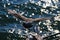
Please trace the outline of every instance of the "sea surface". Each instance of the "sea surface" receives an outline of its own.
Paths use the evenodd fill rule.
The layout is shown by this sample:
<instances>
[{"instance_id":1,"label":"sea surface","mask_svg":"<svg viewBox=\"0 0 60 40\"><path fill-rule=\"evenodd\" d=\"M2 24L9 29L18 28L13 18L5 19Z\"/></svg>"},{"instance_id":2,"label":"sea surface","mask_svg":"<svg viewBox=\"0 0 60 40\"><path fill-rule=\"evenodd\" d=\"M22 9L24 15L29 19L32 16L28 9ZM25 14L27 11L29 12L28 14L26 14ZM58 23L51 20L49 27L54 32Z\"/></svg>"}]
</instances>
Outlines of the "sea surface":
<instances>
[{"instance_id":1,"label":"sea surface","mask_svg":"<svg viewBox=\"0 0 60 40\"><path fill-rule=\"evenodd\" d=\"M8 13L5 8L6 8L13 10L17 10L15 11L20 12L20 14L28 18L41 18L52 17L51 20L47 20L38 22L38 27L39 25L40 29L39 31L42 37L47 40L59 40L60 38L60 2L59 4L60 1L55 1L51 0L47 1L48 0L44 1L46 0L0 0L0 39L2 40L6 39L7 40L20 40L18 39L24 40L25 38L24 39L25 35L22 34L26 34L26 31L22 25L22 22L23 20L17 18L12 15L8 14Z\"/></svg>"}]
</instances>

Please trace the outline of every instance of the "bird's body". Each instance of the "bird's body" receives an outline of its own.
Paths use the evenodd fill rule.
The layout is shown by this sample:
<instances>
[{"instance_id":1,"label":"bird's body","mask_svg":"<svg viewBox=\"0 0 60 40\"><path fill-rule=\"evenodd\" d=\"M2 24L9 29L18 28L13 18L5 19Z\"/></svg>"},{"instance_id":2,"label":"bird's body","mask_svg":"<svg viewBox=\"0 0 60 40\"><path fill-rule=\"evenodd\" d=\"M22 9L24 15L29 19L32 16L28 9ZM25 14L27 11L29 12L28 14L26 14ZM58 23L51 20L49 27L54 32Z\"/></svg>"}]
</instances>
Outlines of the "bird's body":
<instances>
[{"instance_id":1,"label":"bird's body","mask_svg":"<svg viewBox=\"0 0 60 40\"><path fill-rule=\"evenodd\" d=\"M22 26L23 25L25 28L31 28L33 26L32 23L27 22L23 22Z\"/></svg>"}]
</instances>

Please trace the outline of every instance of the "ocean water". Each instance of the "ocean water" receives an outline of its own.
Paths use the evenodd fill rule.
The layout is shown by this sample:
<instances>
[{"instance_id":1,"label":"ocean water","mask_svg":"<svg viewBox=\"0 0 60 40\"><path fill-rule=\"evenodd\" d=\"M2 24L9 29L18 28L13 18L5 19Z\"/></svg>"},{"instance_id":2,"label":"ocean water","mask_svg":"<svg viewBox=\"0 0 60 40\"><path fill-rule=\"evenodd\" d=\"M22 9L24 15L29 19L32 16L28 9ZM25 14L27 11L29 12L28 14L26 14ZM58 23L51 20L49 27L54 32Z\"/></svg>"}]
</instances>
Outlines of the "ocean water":
<instances>
[{"instance_id":1,"label":"ocean water","mask_svg":"<svg viewBox=\"0 0 60 40\"><path fill-rule=\"evenodd\" d=\"M24 36L25 37L25 35L22 34L27 34L25 33L26 32L23 26L22 26L22 24L21 24L23 20L20 19L18 19L12 15L8 14L8 12L6 11L6 9L3 8L7 8L12 10L16 10L17 12L20 12L24 16L29 18L43 18L44 17L46 18L46 17L52 17L52 19L51 20L40 21L40 22L38 22L38 25L40 28L39 32L40 32L41 36L44 37L44 39L46 39L46 40L59 40L60 39L60 35L59 34L60 34L60 25L59 24L60 24L60 6L59 7L60 3L59 3L60 1L51 1L51 0L48 1L47 0L46 1L45 0L0 0L0 38L2 40L6 39L6 40L18 40L21 39L21 40L25 40ZM46 36L47 36L47 39ZM55 34L57 34L55 35ZM4 36L4 35L6 35ZM47 1L47 2L46 2ZM52 35L53 35L53 36ZM48 37L49 36L49 37ZM55 36L55 37L54 37Z\"/></svg>"}]
</instances>

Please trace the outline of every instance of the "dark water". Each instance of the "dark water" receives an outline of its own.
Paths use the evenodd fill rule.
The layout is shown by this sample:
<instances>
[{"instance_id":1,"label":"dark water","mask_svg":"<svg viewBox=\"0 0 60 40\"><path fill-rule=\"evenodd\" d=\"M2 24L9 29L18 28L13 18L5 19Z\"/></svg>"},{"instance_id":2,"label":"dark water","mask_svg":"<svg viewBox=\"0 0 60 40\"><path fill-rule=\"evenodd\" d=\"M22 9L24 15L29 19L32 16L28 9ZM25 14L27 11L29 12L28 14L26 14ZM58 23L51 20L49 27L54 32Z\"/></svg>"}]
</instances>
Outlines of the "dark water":
<instances>
[{"instance_id":1,"label":"dark water","mask_svg":"<svg viewBox=\"0 0 60 40\"><path fill-rule=\"evenodd\" d=\"M2 40L6 39L6 40L20 40L21 39L21 40L24 40L24 38L20 36L24 34L24 31L21 32L21 34L18 33L22 30L25 30L21 24L21 22L23 21L14 17L14 16L12 16L12 15L8 14L8 12L4 9L4 7L10 8L9 9L16 10L17 12L22 12L22 13L25 13L23 14L25 17L28 17L28 18L38 18L38 17L41 17L42 18L42 17L49 17L49 16L53 18L50 20L51 23L50 23L51 25L50 25L52 28L50 28L50 30L49 30L49 27L47 27L48 24L46 25L44 23L48 23L46 21L41 21L41 23L40 24L38 23L40 27L40 28L43 28L40 30L39 31L42 31L42 33L40 33L41 35L44 36L44 34L46 34L46 36L48 35L49 37L48 38L45 38L46 40L59 40L60 39L60 36L56 36L60 34L54 35L54 34L57 34L54 32L56 30L60 31L60 7L57 2L57 8L54 8L49 6L45 8L43 7L42 3L43 4L43 2L41 1L41 6L34 4L40 0L34 0L35 1L35 3L32 3L29 0L18 0L18 1L17 0L14 1L14 0L9 0L9 1L6 1L4 0L0 2L0 38ZM40 10L45 9L46 12L48 10L48 12L45 13L45 12L43 12ZM55 17L58 17L58 19L57 18L55 19ZM52 37L51 35L53 35ZM56 25L53 25L56 24ZM53 5L53 6L55 6ZM22 29L20 30L20 29ZM58 32L58 33L60 33ZM10 3L10 4L9 4ZM56 5L56 4L55 4ZM57 20L56 19L57 19ZM52 31L51 31L52 30ZM19 35L18 35L19 34ZM55 37L54 37L55 36ZM21 38L20 37L21 37Z\"/></svg>"}]
</instances>

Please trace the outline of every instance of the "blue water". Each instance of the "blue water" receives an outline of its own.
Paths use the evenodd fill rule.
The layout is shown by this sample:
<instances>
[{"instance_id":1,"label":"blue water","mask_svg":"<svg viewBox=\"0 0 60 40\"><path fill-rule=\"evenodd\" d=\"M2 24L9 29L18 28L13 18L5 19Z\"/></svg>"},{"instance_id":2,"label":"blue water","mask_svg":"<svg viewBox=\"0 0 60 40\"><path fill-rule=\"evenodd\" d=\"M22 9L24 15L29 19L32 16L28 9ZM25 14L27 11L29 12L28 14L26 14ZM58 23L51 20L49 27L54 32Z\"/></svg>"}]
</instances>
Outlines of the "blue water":
<instances>
[{"instance_id":1,"label":"blue water","mask_svg":"<svg viewBox=\"0 0 60 40\"><path fill-rule=\"evenodd\" d=\"M36 3L40 1L38 0L34 0L34 3L32 3L28 0L8 0L10 1L2 0L4 1L0 0L1 1L0 4L0 32L7 32L8 34L9 30L11 30L15 29L15 31L14 32L18 30L18 29L25 30L23 26L21 24L22 20L20 19L15 20L17 19L13 17L15 16L13 16L9 14L8 13L4 8L4 5L8 8L12 10L16 10L18 12L24 12L24 14L22 14L26 17L31 18L36 18L49 17L54 17L50 20L52 28L51 30L54 29L52 30L56 30L56 29L60 31L60 26L59 28L60 24L59 26L60 21L58 19L57 21L55 20L54 19L55 16L58 16L59 13L60 15L59 11L60 13L60 6L58 5L60 5L58 1L57 4L54 4L57 5L57 8L53 8L55 10L49 9L53 7L47 6L49 7L44 8L42 4L43 4L42 1L40 6L35 4ZM41 35L46 34L49 32L52 33L50 35L55 33L48 31L48 30L47 26L42 23L47 22L45 21L41 21L41 24L39 25L42 29L43 33L42 31ZM43 12L41 12L41 9L45 9L45 11L48 10L48 12L47 13ZM57 25L54 25L55 22L57 22ZM10 5L7 4L10 3ZM35 13L34 14L34 15L31 14ZM51 1L51 3L52 3L52 2ZM54 6L55 5L53 5L53 6ZM57 11L58 11L58 12L57 13ZM51 14L51 12L52 12L52 13ZM39 23L38 22L38 24L39 24ZM40 30L39 29L39 31L40 31Z\"/></svg>"}]
</instances>

